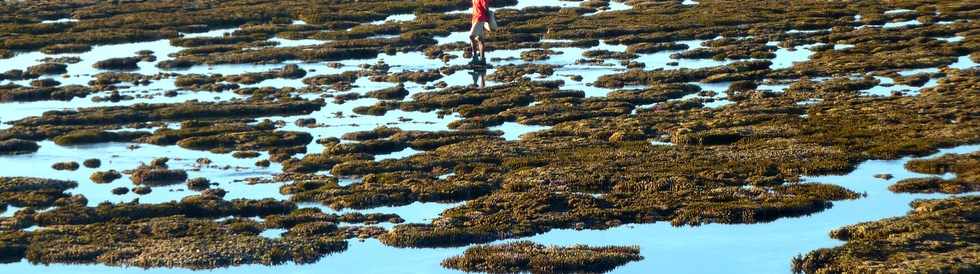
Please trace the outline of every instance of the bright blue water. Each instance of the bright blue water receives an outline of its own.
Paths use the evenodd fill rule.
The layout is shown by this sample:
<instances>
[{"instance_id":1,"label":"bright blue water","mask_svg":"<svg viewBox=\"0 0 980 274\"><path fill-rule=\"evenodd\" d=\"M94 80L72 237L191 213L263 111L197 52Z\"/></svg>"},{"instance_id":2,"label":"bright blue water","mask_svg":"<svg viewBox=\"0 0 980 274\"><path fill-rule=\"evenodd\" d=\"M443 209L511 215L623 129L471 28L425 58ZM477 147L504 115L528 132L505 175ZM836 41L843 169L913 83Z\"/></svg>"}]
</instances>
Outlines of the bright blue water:
<instances>
[{"instance_id":1,"label":"bright blue water","mask_svg":"<svg viewBox=\"0 0 980 274\"><path fill-rule=\"evenodd\" d=\"M846 225L905 214L910 200L945 196L893 194L886 187L896 180L919 175L903 170L902 165L907 159L892 161L867 161L849 175L813 177L806 181L836 183L856 191L868 193L868 197L851 201L836 202L833 208L807 217L781 219L771 223L755 225L708 225L696 227L672 227L666 223L630 225L599 231L556 230L528 238L546 244L639 245L646 259L617 269L614 273L786 273L790 257L817 248L841 244L826 235L830 230ZM93 184L87 177L95 170L126 170L157 157L179 155L170 161L170 167L189 169L189 177L207 177L229 191L226 198L288 198L278 193L279 183L248 185L239 181L252 177L267 177L279 172L281 166L275 163L267 168L254 167L254 161L268 157L267 152L255 159L236 159L230 155L142 144L134 151L119 143L64 147L46 140L35 154L0 157L0 176L38 176L79 181L79 187L69 192L85 194L91 205L102 201L123 202L138 198L143 203L155 203L180 199L195 192L187 190L183 184L157 188L149 195L112 195L109 190L121 186L133 187L127 176L109 184ZM349 251L328 256L313 265L246 266L218 269L206 273L264 273L273 271L287 273L456 273L439 267L439 260L462 252L465 248L407 249L387 247L371 239L351 242ZM352 108L377 103L376 99L363 99L337 104L328 101L322 110L306 115L286 117L273 116L260 118L286 121L282 130L307 131L317 138L338 137L347 132L372 129L383 124L409 130L447 130L448 123L461 118L456 114L440 117L434 113L391 111L382 116L353 115ZM25 68L45 57L80 56L83 62L69 65L67 76L54 78L65 84L86 84L97 71L91 68L91 63L112 57L132 56L137 50L152 49L160 61L170 59L168 55L183 49L162 41L99 46L83 54L46 55L38 52L24 53L0 62L0 71ZM245 97L229 93L180 91L177 97L158 96L119 102L93 102L88 98L77 98L69 102L51 101L0 104L0 119L8 121L41 114L45 111L81 107L124 105L144 102L171 103L190 100L226 101ZM600 97L613 90L590 86L599 76L625 71L625 66L611 60L602 65L575 65L585 48L555 48L562 53L537 63L560 65L555 74L544 79L565 81L564 89L583 90L589 97ZM332 68L323 63L291 62L311 72L306 77L354 70L360 65L382 61L392 66L392 71L421 70L464 64L467 60L458 58L446 63L425 58L420 52L378 56L372 59L341 61L342 67ZM26 262L0 265L6 273L93 273L116 272L171 273L193 272L181 269L153 269L119 268L96 265L62 265L37 266ZM415 203L404 206L335 211L321 205L302 204L328 212L397 213L408 222L428 223L441 212L460 204ZM678 51L643 54L633 61L645 63L647 69L703 68L731 63L706 59L674 60L668 56ZM176 73L235 74L281 68L285 64L196 66ZM773 68L783 68L808 59L812 54L808 45L797 47L795 51L783 48L777 50ZM101 158L103 165L96 169L83 168L74 172L50 170L49 165L63 161L81 161L87 158ZM124 94L157 94L176 89L172 79L164 79L145 86L122 88ZM502 130L506 140L517 140L523 134L549 128L509 122L491 129ZM731 103L724 99L728 83L705 84L695 83L704 89L718 92L717 100L706 107L720 107ZM394 85L361 78L351 92L361 93ZM464 70L440 79L452 86L473 84L472 77ZM300 79L272 79L250 86L305 87ZM316 45L327 41L272 38L281 47ZM521 1L517 7L554 5L577 6L579 2L550 1ZM465 31L438 38L441 44L468 41ZM321 126L313 128L297 127L293 123L297 118L317 118ZM517 57L522 50L500 50L487 53L489 58ZM237 30L233 28L184 35L188 37L219 36ZM408 149L377 157L381 159L408 157L421 152ZM160 72L153 62L143 62L137 72L150 75ZM978 66L967 56L963 56L951 67L963 69ZM383 21L415 20L414 14L393 15ZM960 153L979 150L980 146L972 145L943 151ZM197 158L210 158L213 166L197 168L194 163ZM423 92L423 84L405 83L411 94ZM891 89L918 89L898 85L887 90L873 89L868 93L890 94ZM896 177L888 182L871 177L878 173L891 173ZM603 44L591 49L625 50L625 46ZM768 84L759 88L780 91L788 84ZM692 49L702 47L702 40L682 41ZM629 9L626 4L610 2L611 11ZM310 154L322 151L322 145L313 143L308 146ZM886 28L919 23L911 21L886 24ZM19 209L9 207L0 217L8 217ZM900 73L936 72L935 68ZM834 50L845 50L852 45L835 45ZM342 184L359 183L357 179L343 179ZM571 75L582 75L583 81L571 81ZM524 63L520 61L503 61L494 65ZM270 231L263 233L271 237L283 231ZM959 42L963 38L953 37L945 42ZM317 98L319 94L305 94L304 98ZM679 100L698 99L697 94ZM667 66L671 61L679 61L678 66ZM334 112L341 112L344 117L334 118ZM382 227L390 228L392 224L382 223ZM412 122L398 122L409 117ZM671 143L653 142L659 146ZM500 84L487 80L487 85ZM462 55L461 50L450 54ZM934 78L927 86L936 84ZM694 0L683 4L697 4Z\"/></svg>"}]
</instances>

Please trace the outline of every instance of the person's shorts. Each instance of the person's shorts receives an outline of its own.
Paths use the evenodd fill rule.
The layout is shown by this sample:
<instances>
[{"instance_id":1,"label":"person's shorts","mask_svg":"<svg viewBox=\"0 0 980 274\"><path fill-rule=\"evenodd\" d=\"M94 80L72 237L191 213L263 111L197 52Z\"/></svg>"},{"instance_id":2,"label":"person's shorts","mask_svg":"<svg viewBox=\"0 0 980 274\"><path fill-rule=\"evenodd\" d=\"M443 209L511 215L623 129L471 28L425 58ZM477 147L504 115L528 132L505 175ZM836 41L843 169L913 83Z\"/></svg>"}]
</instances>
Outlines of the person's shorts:
<instances>
[{"instance_id":1,"label":"person's shorts","mask_svg":"<svg viewBox=\"0 0 980 274\"><path fill-rule=\"evenodd\" d=\"M477 22L472 24L470 32L470 37L475 37L484 38L486 34L486 32L490 30L490 26L489 22L483 21L479 21Z\"/></svg>"}]
</instances>

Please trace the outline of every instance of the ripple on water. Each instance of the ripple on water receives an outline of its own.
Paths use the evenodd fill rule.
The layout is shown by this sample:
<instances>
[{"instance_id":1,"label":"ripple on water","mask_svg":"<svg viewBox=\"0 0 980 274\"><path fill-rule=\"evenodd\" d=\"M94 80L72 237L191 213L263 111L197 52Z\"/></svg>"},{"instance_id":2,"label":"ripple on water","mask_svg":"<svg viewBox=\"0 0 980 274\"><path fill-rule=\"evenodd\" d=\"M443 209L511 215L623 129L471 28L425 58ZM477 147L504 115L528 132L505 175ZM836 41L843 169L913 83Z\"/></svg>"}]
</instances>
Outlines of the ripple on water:
<instances>
[{"instance_id":1,"label":"ripple on water","mask_svg":"<svg viewBox=\"0 0 980 274\"><path fill-rule=\"evenodd\" d=\"M416 20L416 15L413 13L409 13L405 14L397 14L391 15L382 20L374 21L369 24L377 25L381 25L387 23L395 23L399 22L412 21Z\"/></svg>"},{"instance_id":2,"label":"ripple on water","mask_svg":"<svg viewBox=\"0 0 980 274\"><path fill-rule=\"evenodd\" d=\"M88 178L93 172L113 169L120 171L136 168L140 163L147 163L156 158L171 155L181 155L171 159L168 163L172 169L186 169L189 178L206 177L227 191L226 199L244 198L253 199L273 198L278 199L287 199L278 192L279 184L265 184L249 185L235 181L255 177L269 177L282 168L275 163L268 168L259 168L254 166L255 159L237 159L228 154L217 154L205 151L197 151L184 149L177 146L161 146L142 144L136 149L130 149L127 143L112 143L76 146L61 146L49 141L42 141L37 152L30 154L0 157L0 173L4 176L37 176L39 171L44 171L44 177L48 178L77 181L79 186L66 192L85 195L91 206L103 201L116 202L127 202L139 197L141 203L157 203L179 200L185 196L198 194L187 189L185 184L157 187L149 194L141 196L131 192L124 195L115 195L110 192L112 188L121 187L131 188L135 186L126 176L107 184L96 184ZM57 171L50 169L50 165L58 162L71 161L80 162L89 158L99 158L103 164L98 168L81 167L78 171ZM198 158L208 158L213 161L212 166L196 169L195 162ZM268 157L267 153L262 152L260 157Z\"/></svg>"},{"instance_id":3,"label":"ripple on water","mask_svg":"<svg viewBox=\"0 0 980 274\"><path fill-rule=\"evenodd\" d=\"M521 124L514 122L506 122L501 125L489 128L492 130L499 130L504 132L503 138L508 141L519 140L521 135L528 133L533 132L544 130L550 128L550 126L531 125L527 125Z\"/></svg>"},{"instance_id":4,"label":"ripple on water","mask_svg":"<svg viewBox=\"0 0 980 274\"><path fill-rule=\"evenodd\" d=\"M790 257L817 248L834 246L841 243L826 236L827 232L840 226L904 214L911 199L941 197L945 195L893 194L886 189L891 182L918 175L901 168L906 160L865 162L849 175L810 177L805 181L836 183L856 191L868 193L868 197L852 201L836 202L834 208L803 218L784 218L765 225L710 225L676 228L664 223L623 226L606 230L556 230L529 238L545 244L640 245L646 260L616 269L613 273L646 273L651 269L671 273L787 272ZM69 191L87 196L91 205L102 201L123 202L139 197L144 204L176 200L197 193L185 189L184 184L155 188L150 195L140 196L133 193L120 196L110 194L111 188L134 185L126 178L102 185L91 183L87 177L95 170L126 170L163 155L182 155L171 161L172 168L191 168L195 159L206 156L219 166L229 165L234 168L209 167L189 172L189 177L207 177L229 191L227 198L287 199L277 191L281 183L249 185L235 181L253 177L268 177L282 168L277 164L264 168L254 168L254 159L235 159L231 155L141 144L139 149L129 150L126 144L113 143L88 146L63 147L46 140L35 154L0 157L0 172L6 176L30 176L56 162L102 157L103 166L97 169L82 168L74 172L51 170L46 177L79 181L79 187ZM457 273L438 266L441 259L461 253L464 248L424 249L404 249L388 247L370 239L362 242L352 242L348 251L326 257L314 265L244 266L216 269L215 273L301 272L316 267L362 272ZM382 116L352 116L354 107L375 104L376 99L360 99L341 104L329 103L321 110L306 116L264 117L288 122L282 129L309 132L316 138L339 137L347 132L369 130L381 125L392 125L407 130L446 130L449 122L460 118L457 114L441 117L434 113L391 111ZM92 51L80 54L45 55L38 52L23 53L0 63L0 71L25 68L45 57L80 56L84 61L68 66L70 78L57 79L66 84L86 84L91 78L93 63L107 58L133 55L139 49L153 50L160 61L183 48L171 46L167 40L92 47ZM392 66L392 72L433 69L448 65L441 60L428 59L418 51L361 60L343 60L341 69L329 67L323 62L306 63L293 61L281 64L196 66L178 73L231 74L266 71L294 63L311 72L308 76L337 73L354 69L360 64L383 61ZM591 49L561 48L550 59L536 62L563 66L548 80L565 80L565 89L584 90L587 96L604 96L609 90L590 86L599 76L625 69L619 62L608 62L612 66L576 65L585 50L600 49L624 51L626 45L609 45L603 42ZM89 98L77 98L69 102L51 101L0 104L4 108L3 118L7 121L40 114L44 111L74 107L125 105L140 102L180 102L188 100L230 100L242 97L231 93L183 92L175 97L138 98L130 101L93 103ZM461 203L416 203L403 206L381 207L365 210L333 210L318 204L303 204L302 207L315 207L329 213L396 213L410 223L429 223L442 212ZM668 56L677 50L640 55L635 61L645 63L648 69L665 68L700 68L724 65L733 62L702 59L673 60ZM49 272L95 273L121 271L117 268L98 265L71 265L57 264L38 266L23 261L3 266L12 273ZM785 68L811 57L810 44L793 51L783 48L777 50L772 69ZM550 128L509 122L491 129L502 130L506 140L517 140L523 134ZM709 84L695 83L704 89L716 91L719 95L705 107L718 107L732 102L724 99L728 83ZM552 0L522 1L511 8L538 6L578 7L579 2ZM148 86L123 88L124 92L175 90L172 79L163 79ZM271 79L249 87L304 87L299 79ZM360 78L351 92L361 93L394 85ZM314 45L328 41L271 38L283 47ZM469 74L461 71L441 79L452 85L472 84ZM441 44L469 41L467 32L455 32L435 39ZM313 128L297 127L293 123L297 118L315 118L328 126ZM230 28L183 35L187 37L223 36L239 28ZM182 269L125 269L147 273L198 273ZM377 160L406 157L420 152L410 149L379 156ZM153 62L140 62L138 73L151 74L161 72ZM500 50L487 53L489 58L518 56L522 50ZM399 14L374 23L416 20L414 14ZM962 56L951 68L968 68L978 66L967 56ZM885 23L884 28L895 28L922 24L915 20ZM977 145L947 149L942 152L966 152L980 149ZM871 177L879 173L891 173L896 177L887 183ZM760 85L759 89L784 90L789 84ZM610 11L629 9L629 5L610 1ZM422 91L422 85L405 83L412 95ZM262 236L277 237L285 230L265 230ZM678 41L698 49L704 40ZM308 146L310 152L320 152L324 147L314 143ZM9 207L0 216L11 216L19 208ZM342 186L360 182L355 179L341 179ZM960 42L964 37L939 38L948 42ZM582 75L583 81L571 81L566 75ZM447 64L464 64L468 60L457 58ZM713 256L712 264L702 263L703 256ZM835 45L833 50L844 50L854 45ZM873 90L867 92L891 94L890 90ZM45 23L67 22L73 19L59 19ZM655 145L673 145L666 142L650 141ZM503 60L500 65L524 62ZM687 0L681 4L694 5L699 2ZM691 94L681 100L701 97ZM342 117L333 117L334 112L344 113ZM934 78L925 86L936 85ZM391 228L392 224L382 223L382 227ZM402 118L411 118L414 122L404 122ZM926 70L901 73L934 72ZM462 56L462 50L450 53ZM667 66L677 60L678 66ZM881 77L883 83L892 79ZM382 266L373 262L384 260ZM362 267L372 263L370 270ZM892 88L906 88L895 84Z\"/></svg>"},{"instance_id":5,"label":"ripple on water","mask_svg":"<svg viewBox=\"0 0 980 274\"><path fill-rule=\"evenodd\" d=\"M904 215L909 208L908 203L915 199L947 197L941 194L895 194L887 189L888 185L899 180L923 175L904 170L904 165L911 157L898 160L874 160L864 162L848 175L806 177L805 181L837 184L868 196L856 200L835 202L833 208L801 218L782 218L767 224L749 225L710 224L694 227L672 227L668 222L628 225L602 230L582 230L559 229L528 238L497 241L506 242L526 239L545 244L571 245L575 244L598 245L637 245L647 259L617 268L610 273L647 273L651 268L668 273L787 273L790 268L790 258L818 248L838 246L843 242L829 238L828 231L850 224ZM364 273L388 273L392 271L410 273L458 273L438 266L442 259L461 253L466 247L413 249L387 247L372 238L364 241L352 241L347 251L325 257L312 265L240 266L210 270L209 273L263 273L271 271L292 273L322 267L340 271L356 271ZM357 212L365 213L397 213L409 223L428 222L439 213L459 204L415 203L407 206L379 208ZM76 265L54 264L42 266L29 264L26 260L4 266L11 271L70 271L74 273L101 273L120 269L99 265ZM979 144L941 150L928 158L947 153L967 153L980 150ZM197 273L186 269L126 269L143 273ZM301 207L317 207L326 212L343 213L349 210L335 211L318 204L305 204ZM890 173L895 177L885 182L874 177L878 173ZM703 262L706 256L712 257L710 265ZM371 262L384 261L383 266ZM363 268L367 264L372 264L371 269Z\"/></svg>"}]
</instances>

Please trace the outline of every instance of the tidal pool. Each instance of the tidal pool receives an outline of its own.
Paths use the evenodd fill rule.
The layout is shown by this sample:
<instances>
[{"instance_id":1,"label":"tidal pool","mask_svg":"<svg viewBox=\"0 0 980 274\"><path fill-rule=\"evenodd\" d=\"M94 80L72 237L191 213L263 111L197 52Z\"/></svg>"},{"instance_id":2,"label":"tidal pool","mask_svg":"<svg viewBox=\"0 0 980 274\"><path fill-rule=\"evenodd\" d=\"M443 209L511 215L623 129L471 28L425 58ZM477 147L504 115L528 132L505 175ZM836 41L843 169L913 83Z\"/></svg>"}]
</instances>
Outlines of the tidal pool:
<instances>
[{"instance_id":1,"label":"tidal pool","mask_svg":"<svg viewBox=\"0 0 980 274\"><path fill-rule=\"evenodd\" d=\"M582 230L559 229L531 237L501 241L531 240L542 244L639 245L645 260L615 269L612 273L787 273L791 257L814 249L842 244L827 235L829 231L850 224L904 215L913 199L948 197L940 194L895 194L886 188L897 180L924 175L906 171L902 165L912 158L896 160L868 160L846 175L807 177L805 181L837 184L868 196L859 199L835 202L833 208L804 217L782 218L769 223L738 225L711 224L694 227L674 227L667 223L625 225L605 230ZM206 177L228 192L226 199L289 199L278 192L282 183L246 184L249 178L268 178L281 172L282 165L274 162L268 167L255 167L255 161L270 156L261 151L258 158L242 159L223 154L166 146L121 143L75 146L62 146L43 140L37 153L0 157L0 176L36 176L77 181L80 186L67 192L86 195L91 206L101 202L128 202L138 198L140 203L162 203L197 194L183 184L155 187L148 195L112 195L111 188L134 186L127 176L107 184L95 184L89 178L92 172L112 169L122 171L164 156L171 157L170 168L187 169L189 178ZM139 63L139 69L131 72L149 75L160 73L237 74L269 71L292 63L307 71L306 77L354 71L359 65L383 63L391 66L391 72L420 71L467 64L465 57L445 61L427 58L423 52L402 52L370 58L338 61L339 68L324 62L289 61L280 64L202 65L180 70L162 70L154 66L184 48L172 46L168 40L97 46L85 53L48 55L38 52L21 53L0 63L0 72L39 64L42 57L79 57L83 61L68 65L66 76L50 77L63 83L85 85L100 71L91 67L95 62L109 58L134 56L138 50L152 50L158 61ZM271 273L460 273L440 267L440 260L462 253L465 248L394 248L369 239L350 241L349 250L330 255L311 265L239 266L198 272L185 269L148 269L66 264L36 265L23 261L0 265L0 269L8 273ZM458 113L416 112L397 109L378 116L354 114L353 109L379 103L378 99L366 98L339 103L327 98L325 107L306 115L258 117L257 122L267 119L285 122L279 130L308 132L316 140L386 126L410 130L435 131L449 130L449 124L462 118ZM194 92L177 88L173 78L164 78L143 86L119 85L123 95L142 95L132 100L93 102L91 96L64 101L41 101L18 103L0 103L0 120L6 122L42 114L46 111L108 106L124 106L138 103L223 102L248 98L231 92ZM553 76L527 75L531 79L564 81L563 90L582 90L586 97L603 97L616 89L592 86L600 76L627 71L627 67L617 60L606 60L600 64L578 64L587 50L625 51L627 46L601 42L592 48L550 48L558 53L545 60L527 62L511 59L530 49L488 51L488 58L504 58L493 66L527 63L557 65ZM359 210L334 210L323 205L303 203L299 207L319 209L328 213L396 213L408 223L429 223L444 211L463 203L416 203ZM736 60L676 59L670 57L682 49L640 55L631 61L645 64L644 70L696 69L728 65ZM783 69L811 59L816 44L776 49L771 69ZM676 100L714 100L704 107L717 108L732 105L725 93L731 82L711 83L690 82L705 91L715 91L715 97L692 94ZM868 95L890 96L894 91L907 91L911 94L938 84L938 79L930 79L922 88L897 84L889 77L874 76L885 85L862 91ZM393 87L395 83L377 82L361 76L349 91L302 94L305 99L320 98L326 94L361 93ZM502 138L513 141L526 134L551 127L507 122L489 129L503 131ZM55 171L49 167L56 162L80 161L95 157L102 161L101 168L81 168L76 171ZM477 85L477 78L464 69L438 79L450 86ZM512 9L541 6L578 7L581 2L520 0ZM276 79L243 86L248 87L306 87L301 79ZM310 39L293 40L274 37L277 47L311 46L330 42ZM392 153L376 155L376 161L409 157L423 152L408 148ZM436 39L440 45L468 41L467 32L454 32ZM231 28L184 34L185 38L229 35L239 28ZM406 83L409 97L429 90L434 83ZM964 153L980 150L980 144L944 149L929 158L946 153ZM760 85L757 89L783 92L794 79ZM416 14L396 14L370 24L416 20ZM963 69L979 66L968 56L962 56L949 67ZM912 20L884 23L884 29L919 26L922 22ZM901 76L939 72L939 67L898 71ZM631 9L626 3L611 1L608 9L590 15ZM707 40L675 41L689 46L688 50L703 48ZM303 127L294 123L303 118L317 118L317 127ZM801 35L816 34L827 30L790 30L785 33ZM325 146L314 142L307 145L307 153L319 153ZM272 238L279 237L284 230L268 229L261 235ZM340 185L360 184L358 178L343 178ZM9 206L0 217L11 217L19 208ZM890 173L895 177L888 181L872 177L880 173ZM961 43L965 37L938 38L948 43ZM855 45L836 44L832 50L848 50ZM201 158L211 159L212 164L202 166L196 162ZM67 23L75 19L58 19L44 23ZM655 145L672 146L670 142L650 141ZM884 14L899 14L912 11L891 10ZM169 98L162 93L175 90L178 94ZM462 57L462 51L451 51L446 53ZM30 81L2 81L24 85ZM818 100L806 100L799 104L815 104ZM389 229L394 224L382 223L377 225ZM486 81L488 87L503 83ZM688 0L683 5L699 4ZM307 24L297 19L293 24ZM497 71L490 67L488 75ZM544 42L571 42L554 40Z\"/></svg>"},{"instance_id":2,"label":"tidal pool","mask_svg":"<svg viewBox=\"0 0 980 274\"><path fill-rule=\"evenodd\" d=\"M832 208L800 218L782 218L769 223L745 225L712 224L697 226L674 227L665 222L627 225L605 230L585 230L557 229L537 236L496 242L528 240L544 244L571 245L576 244L599 245L637 245L646 259L617 268L609 273L789 273L790 258L817 248L832 247L842 243L827 236L829 231L846 225L904 215L909 209L908 203L916 199L939 198L949 196L942 194L897 194L886 189L890 184L906 178L926 176L904 169L904 164L914 158L907 157L897 160L873 160L862 163L853 171L845 175L806 177L803 181L837 184L867 196L859 199L835 202ZM377 240L369 239L363 241L351 240L347 251L327 256L314 264L304 265L288 264L277 266L242 266L214 269L206 273L264 273L272 271L287 273L351 273L463 273L458 271L440 268L439 263L442 259L462 253L465 248L396 248L380 244ZM116 268L98 265L69 265L63 264L35 265L22 261L17 263L5 264L2 268L13 273L101 273L117 271L148 273L199 273L184 269L162 269ZM417 203L409 206L378 209L364 212L400 213L407 221L425 221L453 204ZM948 153L968 153L980 150L980 145L967 145L945 149L924 158L932 158ZM895 177L887 181L873 176L882 173L890 174ZM267 230L263 235L274 237L283 231ZM313 204L328 213L332 210Z\"/></svg>"}]
</instances>

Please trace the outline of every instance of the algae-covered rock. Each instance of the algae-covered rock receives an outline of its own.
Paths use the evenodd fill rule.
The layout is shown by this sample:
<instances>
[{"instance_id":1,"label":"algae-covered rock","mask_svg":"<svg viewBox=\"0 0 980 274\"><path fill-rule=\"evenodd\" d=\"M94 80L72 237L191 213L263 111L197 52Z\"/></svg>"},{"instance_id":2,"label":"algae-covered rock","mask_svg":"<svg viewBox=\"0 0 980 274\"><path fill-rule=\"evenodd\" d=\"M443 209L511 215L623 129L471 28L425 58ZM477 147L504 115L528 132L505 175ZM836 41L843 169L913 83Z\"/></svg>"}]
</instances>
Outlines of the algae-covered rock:
<instances>
[{"instance_id":1,"label":"algae-covered rock","mask_svg":"<svg viewBox=\"0 0 980 274\"><path fill-rule=\"evenodd\" d=\"M113 181L122 177L122 174L115 170L109 170L107 171L97 171L93 173L90 177L91 180L96 183L110 183Z\"/></svg>"},{"instance_id":2,"label":"algae-covered rock","mask_svg":"<svg viewBox=\"0 0 980 274\"><path fill-rule=\"evenodd\" d=\"M847 226L830 232L831 237L845 242L842 246L818 249L792 259L792 270L796 273L835 273L856 272L879 273L902 272L929 273L974 273L980 270L980 258L977 257L980 240L975 232L980 230L980 223L975 217L980 211L980 196L966 196L935 200L919 200L912 202L912 210L905 216Z\"/></svg>"},{"instance_id":3,"label":"algae-covered rock","mask_svg":"<svg viewBox=\"0 0 980 274\"><path fill-rule=\"evenodd\" d=\"M0 141L0 154L10 155L19 154L24 154L36 152L40 147L36 142L27 140L17 139L9 139L7 140Z\"/></svg>"},{"instance_id":4,"label":"algae-covered rock","mask_svg":"<svg viewBox=\"0 0 980 274\"><path fill-rule=\"evenodd\" d=\"M132 175L130 177L134 184L150 186L162 186L182 183L187 179L187 175L186 171L178 169L172 169L150 166L141 166L133 171Z\"/></svg>"},{"instance_id":5,"label":"algae-covered rock","mask_svg":"<svg viewBox=\"0 0 980 274\"><path fill-rule=\"evenodd\" d=\"M953 173L957 176L951 179L946 179L939 177L911 178L899 181L889 187L889 189L895 192L918 193L933 193L938 192L951 194L966 193L980 191L980 152L966 154L948 154L934 159L916 160L909 161L905 166L909 170L921 173L940 175L948 173Z\"/></svg>"},{"instance_id":6,"label":"algae-covered rock","mask_svg":"<svg viewBox=\"0 0 980 274\"><path fill-rule=\"evenodd\" d=\"M464 254L445 259L441 264L445 267L470 272L509 273L525 272L538 273L605 273L630 262L642 260L638 247L607 246L603 247L594 247L578 245L566 247L554 246L546 246L527 241L520 241L505 244L473 246L467 249Z\"/></svg>"},{"instance_id":7,"label":"algae-covered rock","mask_svg":"<svg viewBox=\"0 0 980 274\"><path fill-rule=\"evenodd\" d=\"M0 177L0 204L8 204L20 207L25 207L29 206L38 207L45 207L54 204L57 199L69 197L64 191L77 187L77 183L73 181L68 181L49 179L30 177Z\"/></svg>"}]
</instances>

